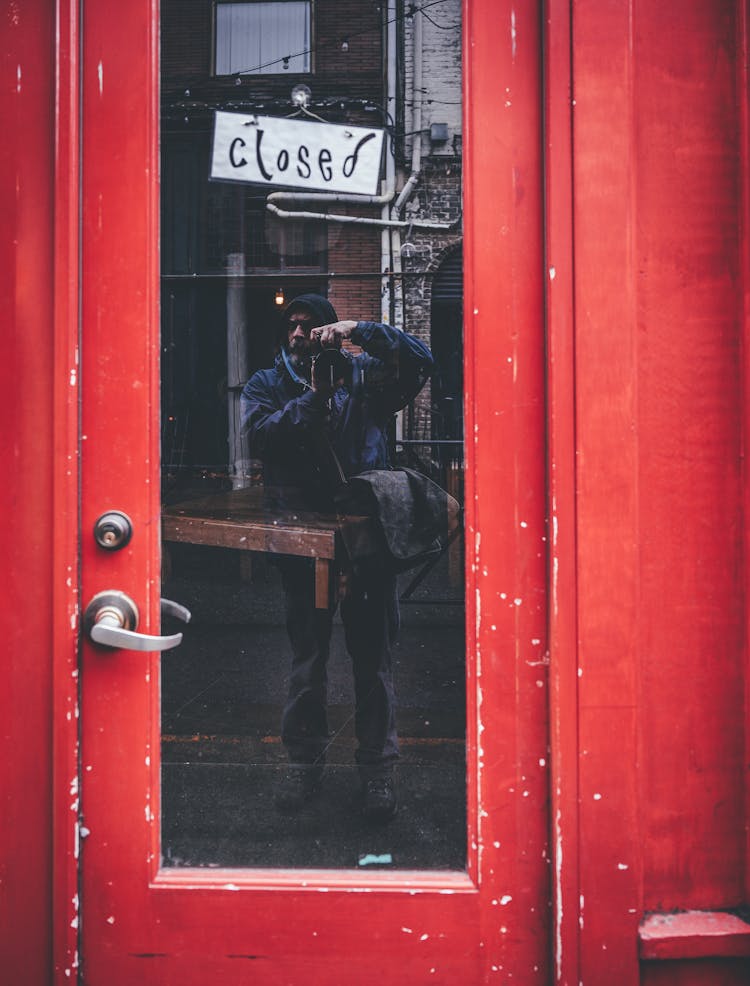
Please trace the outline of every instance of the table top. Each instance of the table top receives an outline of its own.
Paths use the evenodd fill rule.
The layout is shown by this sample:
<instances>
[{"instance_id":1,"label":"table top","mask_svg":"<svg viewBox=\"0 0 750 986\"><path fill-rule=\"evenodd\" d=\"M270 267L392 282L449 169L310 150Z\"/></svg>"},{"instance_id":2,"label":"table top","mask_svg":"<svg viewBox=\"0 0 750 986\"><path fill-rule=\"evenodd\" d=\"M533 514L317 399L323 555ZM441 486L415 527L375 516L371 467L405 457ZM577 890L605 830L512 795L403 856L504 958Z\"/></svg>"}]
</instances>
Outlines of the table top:
<instances>
[{"instance_id":1,"label":"table top","mask_svg":"<svg viewBox=\"0 0 750 986\"><path fill-rule=\"evenodd\" d=\"M187 516L209 520L224 520L236 523L270 524L276 527L281 526L306 527L321 530L340 530L343 524L359 523L369 518L359 516L317 512L304 509L293 509L276 505L286 499L282 491L264 489L261 485L242 489L197 495L162 507L163 517L183 517Z\"/></svg>"},{"instance_id":2,"label":"table top","mask_svg":"<svg viewBox=\"0 0 750 986\"><path fill-rule=\"evenodd\" d=\"M255 486L243 489L201 495L164 506L162 512L163 533L165 540L207 544L245 549L326 557L334 557L339 536L344 535L350 544L352 538L368 538L372 529L372 519L362 516L276 508L272 504L283 498L274 496L274 491Z\"/></svg>"}]
</instances>

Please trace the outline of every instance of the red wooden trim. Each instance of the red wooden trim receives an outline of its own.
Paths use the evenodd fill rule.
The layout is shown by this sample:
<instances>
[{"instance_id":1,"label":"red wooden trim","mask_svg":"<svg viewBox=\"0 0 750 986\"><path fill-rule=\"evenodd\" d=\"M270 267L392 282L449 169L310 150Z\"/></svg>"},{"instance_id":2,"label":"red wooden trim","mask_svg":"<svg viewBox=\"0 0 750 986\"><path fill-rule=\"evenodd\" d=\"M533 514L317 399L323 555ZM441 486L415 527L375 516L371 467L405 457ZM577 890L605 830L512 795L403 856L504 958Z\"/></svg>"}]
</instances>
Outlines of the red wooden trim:
<instances>
[{"instance_id":1,"label":"red wooden trim","mask_svg":"<svg viewBox=\"0 0 750 986\"><path fill-rule=\"evenodd\" d=\"M78 935L79 780L78 747L78 689L77 638L79 587L78 541L79 535L78 415L79 399L79 315L78 300L79 244L79 8L77 0L60 0L57 11L54 235L55 239L54 310L54 511L55 531L53 555L53 799L53 954L55 983L69 983L76 978L79 964Z\"/></svg>"},{"instance_id":2,"label":"red wooden trim","mask_svg":"<svg viewBox=\"0 0 750 986\"><path fill-rule=\"evenodd\" d=\"M747 3L737 1L737 78L740 166L739 170L740 242L739 248L740 260L741 294L739 315L742 361L742 419L744 543L744 562L743 571L745 604L744 651L745 711L745 764L750 763L750 607L748 603L748 589L750 585L750 474L748 468L747 449L750 432L750 192L747 185L750 174L750 108L748 95L750 83L748 64L750 49L748 10ZM746 771L744 805L746 834L744 872L744 893L746 902L750 902L750 787Z\"/></svg>"},{"instance_id":3,"label":"red wooden trim","mask_svg":"<svg viewBox=\"0 0 750 986\"><path fill-rule=\"evenodd\" d=\"M550 566L549 574L550 776L554 980L558 985L579 983L578 775L578 719L575 473L575 398L572 167L572 117L571 0L548 0L546 26L545 92L547 336L548 370L548 455Z\"/></svg>"},{"instance_id":4,"label":"red wooden trim","mask_svg":"<svg viewBox=\"0 0 750 986\"><path fill-rule=\"evenodd\" d=\"M735 915L723 912L688 911L674 914L654 914L645 919L639 929L639 954L642 959L659 960L750 956L750 925Z\"/></svg>"},{"instance_id":5,"label":"red wooden trim","mask_svg":"<svg viewBox=\"0 0 750 986\"><path fill-rule=\"evenodd\" d=\"M478 801L480 813L471 819L472 867L480 888L482 981L511 976L530 983L548 983L547 751L546 607L543 223L541 51L542 29L538 5L477 1L466 6L464 58L468 75L464 95L465 199L466 480L469 677L469 763L479 782L470 781L470 805Z\"/></svg>"},{"instance_id":6,"label":"red wooden trim","mask_svg":"<svg viewBox=\"0 0 750 986\"><path fill-rule=\"evenodd\" d=\"M472 37L474 29L474 4L469 0L463 1L463 143L462 181L465 207L463 256L464 276L464 325L463 338L464 360L464 511L466 527L466 547L465 554L466 576L465 616L466 622L466 683L475 681L477 661L474 644L477 616L476 596L471 574L471 560L476 536L472 526L473 511L471 507L475 499L475 481L470 437L475 430L475 412L473 398L475 387L475 368L476 351L474 333L470 330L473 320L473 306L475 258L474 242L471 236L471 204L475 198L471 159L474 137L473 122L469 110L474 101L474 74L472 70ZM477 854L478 836L477 804L479 796L477 761L478 711L475 693L467 688L466 752L467 760L467 838L468 842L467 869L474 883L478 880Z\"/></svg>"},{"instance_id":7,"label":"red wooden trim","mask_svg":"<svg viewBox=\"0 0 750 986\"><path fill-rule=\"evenodd\" d=\"M0 63L4 140L0 160L0 212L3 232L0 241L0 287L3 349L0 367L0 454L5 470L2 487L3 521L0 531L0 554L5 572L0 633L2 640L2 688L0 695L3 753L0 765L0 845L0 948L3 983L49 983L52 975L52 760L52 659L54 631L49 611L53 604L51 557L54 549L53 458L53 405L54 240L50 221L54 200L54 163L53 154L55 21L53 3L4 4Z\"/></svg>"},{"instance_id":8,"label":"red wooden trim","mask_svg":"<svg viewBox=\"0 0 750 986\"><path fill-rule=\"evenodd\" d=\"M150 632L159 632L161 624L160 606L161 588L161 554L163 542L161 534L161 450L160 417L153 409L161 406L161 372L160 368L161 338L160 302L161 298L160 269L160 170L159 143L160 39L160 0L148 0L143 6L150 12L147 34L147 60L144 75L149 94L147 116L147 157L149 178L146 195L148 243L143 271L146 275L146 296L148 381L150 413L148 420L148 447L149 463L158 463L151 475L151 517L159 517L149 533L147 565L150 588ZM150 813L150 872L154 872L160 859L161 843L161 721L160 654L152 654L148 672L150 683L150 733L148 747Z\"/></svg>"},{"instance_id":9,"label":"red wooden trim","mask_svg":"<svg viewBox=\"0 0 750 986\"><path fill-rule=\"evenodd\" d=\"M159 632L160 507L159 474L159 353L158 16L157 0L145 0L122 11L115 27L95 5L84 5L82 23L82 254L82 427L87 440L82 443L82 607L103 588L117 588L131 595L139 607L141 633ZM133 881L145 883L158 864L159 816L159 655L120 653L111 661L84 642L82 712L83 729L82 802L86 826L92 831L92 841L102 839L95 807L106 782L95 767L104 763L119 773L118 794L138 792L148 832L130 831L131 846L138 846L137 867L128 855L130 845L114 852L110 873L84 870L83 916L84 944L106 890L130 864ZM107 509L125 508L133 520L134 537L125 550L104 555L90 536L95 518ZM102 734L89 726L104 707L111 716ZM131 731L138 738L129 744L121 742L117 729ZM144 694L135 681L148 683ZM121 128L127 116L127 140Z\"/></svg>"},{"instance_id":10,"label":"red wooden trim","mask_svg":"<svg viewBox=\"0 0 750 986\"><path fill-rule=\"evenodd\" d=\"M365 884L371 888L396 894L410 894L451 893L476 895L477 889L470 877L466 874L455 871L374 871L364 874L359 870L329 870L231 869L171 868L159 871L151 886L157 889L175 889L198 888L202 890L223 890L229 886L238 890L280 889L303 890L307 893L319 892L322 888L340 890L360 888Z\"/></svg>"},{"instance_id":11,"label":"red wooden trim","mask_svg":"<svg viewBox=\"0 0 750 986\"><path fill-rule=\"evenodd\" d=\"M578 978L585 983L607 983L616 969L618 982L629 986L639 981L636 942L638 914L642 913L639 761L640 630L638 550L640 437L632 425L638 410L635 229L637 152L634 113L634 45L633 4L626 0L603 4L596 0L574 0L572 10L575 95L573 185L575 243L576 487L576 537L579 682L578 695L579 884L581 920ZM605 546L617 545L617 567L613 570ZM613 604L613 571L617 572L617 602Z\"/></svg>"}]
</instances>

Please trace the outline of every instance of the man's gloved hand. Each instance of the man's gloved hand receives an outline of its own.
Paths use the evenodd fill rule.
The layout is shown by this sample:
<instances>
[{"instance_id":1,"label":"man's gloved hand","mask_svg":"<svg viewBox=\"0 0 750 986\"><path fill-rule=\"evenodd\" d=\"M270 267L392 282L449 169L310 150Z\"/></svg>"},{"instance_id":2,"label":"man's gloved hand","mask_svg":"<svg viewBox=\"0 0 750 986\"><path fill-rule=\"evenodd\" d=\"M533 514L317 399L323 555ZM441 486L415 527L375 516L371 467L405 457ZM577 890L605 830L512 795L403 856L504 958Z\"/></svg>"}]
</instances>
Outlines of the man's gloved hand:
<instances>
[{"instance_id":1,"label":"man's gloved hand","mask_svg":"<svg viewBox=\"0 0 750 986\"><path fill-rule=\"evenodd\" d=\"M313 344L317 343L322 348L340 348L343 341L349 338L357 325L357 322L352 320L343 320L337 322L313 328L310 334L310 339Z\"/></svg>"}]
</instances>

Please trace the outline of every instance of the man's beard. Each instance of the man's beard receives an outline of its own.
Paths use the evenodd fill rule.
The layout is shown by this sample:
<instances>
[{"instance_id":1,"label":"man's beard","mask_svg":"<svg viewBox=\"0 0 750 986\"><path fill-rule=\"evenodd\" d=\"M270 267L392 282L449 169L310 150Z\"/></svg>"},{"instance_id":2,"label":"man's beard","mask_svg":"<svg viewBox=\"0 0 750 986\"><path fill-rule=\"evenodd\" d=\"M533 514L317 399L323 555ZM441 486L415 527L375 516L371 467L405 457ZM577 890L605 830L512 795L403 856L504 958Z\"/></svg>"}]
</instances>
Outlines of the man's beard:
<instances>
[{"instance_id":1,"label":"man's beard","mask_svg":"<svg viewBox=\"0 0 750 986\"><path fill-rule=\"evenodd\" d=\"M295 372L308 377L310 377L312 357L309 351L301 347L288 347L289 360Z\"/></svg>"}]
</instances>

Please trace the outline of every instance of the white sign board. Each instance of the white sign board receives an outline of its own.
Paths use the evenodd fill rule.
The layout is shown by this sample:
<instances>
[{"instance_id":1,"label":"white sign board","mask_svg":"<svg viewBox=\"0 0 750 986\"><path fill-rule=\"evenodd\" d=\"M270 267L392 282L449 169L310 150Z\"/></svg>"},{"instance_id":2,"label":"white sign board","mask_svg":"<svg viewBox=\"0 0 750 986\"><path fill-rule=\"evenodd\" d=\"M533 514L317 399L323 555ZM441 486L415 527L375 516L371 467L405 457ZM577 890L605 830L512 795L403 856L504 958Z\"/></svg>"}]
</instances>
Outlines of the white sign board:
<instances>
[{"instance_id":1,"label":"white sign board","mask_svg":"<svg viewBox=\"0 0 750 986\"><path fill-rule=\"evenodd\" d=\"M377 195L384 133L382 129L347 126L284 118L268 117L216 111L210 177L216 180L239 181L286 188L370 195Z\"/></svg>"}]
</instances>

